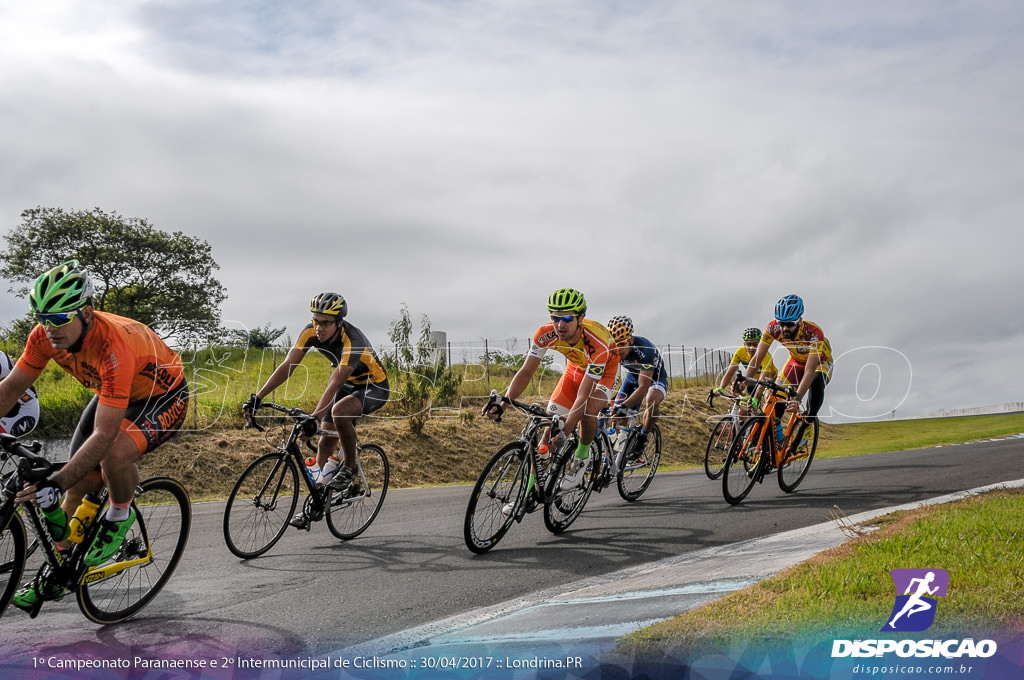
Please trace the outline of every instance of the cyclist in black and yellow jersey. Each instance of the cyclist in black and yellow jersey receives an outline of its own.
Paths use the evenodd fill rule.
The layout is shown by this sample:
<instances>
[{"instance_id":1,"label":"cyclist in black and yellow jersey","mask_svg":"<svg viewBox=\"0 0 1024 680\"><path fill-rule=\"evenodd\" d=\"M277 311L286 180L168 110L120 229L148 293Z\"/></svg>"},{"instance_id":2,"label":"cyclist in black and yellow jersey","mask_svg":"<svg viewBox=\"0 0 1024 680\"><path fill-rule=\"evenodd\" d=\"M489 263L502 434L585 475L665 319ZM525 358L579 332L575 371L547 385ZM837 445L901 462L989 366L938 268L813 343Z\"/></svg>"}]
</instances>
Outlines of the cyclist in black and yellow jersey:
<instances>
[{"instance_id":1,"label":"cyclist in black and yellow jersey","mask_svg":"<svg viewBox=\"0 0 1024 680\"><path fill-rule=\"evenodd\" d=\"M315 349L325 356L335 368L312 415L320 420L322 429L338 432L339 437L320 437L317 453L317 464L322 469L321 480L333 489L344 491L355 477L357 464L356 449L358 441L355 426L356 419L380 409L389 400L389 386L386 373L372 346L362 332L344 319L348 311L347 301L337 292L324 292L313 298L309 306L314 317L300 334L294 346L260 389L243 404L243 410L251 414L260 404L263 398L286 381L309 350ZM308 530L311 521L301 512L292 519L291 525ZM336 455L340 440L343 457L340 466ZM311 434L315 432L316 424L313 420L307 430Z\"/></svg>"}]
</instances>

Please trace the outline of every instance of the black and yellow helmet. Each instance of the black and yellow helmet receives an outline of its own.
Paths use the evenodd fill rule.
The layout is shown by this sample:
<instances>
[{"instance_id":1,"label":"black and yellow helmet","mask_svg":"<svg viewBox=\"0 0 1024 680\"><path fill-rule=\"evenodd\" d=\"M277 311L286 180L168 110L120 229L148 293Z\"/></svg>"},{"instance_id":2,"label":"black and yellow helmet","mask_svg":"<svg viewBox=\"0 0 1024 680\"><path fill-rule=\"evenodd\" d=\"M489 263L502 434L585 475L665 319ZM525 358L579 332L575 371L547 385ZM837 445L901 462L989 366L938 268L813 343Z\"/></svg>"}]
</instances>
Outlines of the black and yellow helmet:
<instances>
[{"instance_id":1,"label":"black and yellow helmet","mask_svg":"<svg viewBox=\"0 0 1024 680\"><path fill-rule=\"evenodd\" d=\"M564 288L555 291L549 296L547 304L548 311L552 313L570 313L578 315L583 314L586 310L587 305L583 294L574 289L568 288Z\"/></svg>"},{"instance_id":2,"label":"black and yellow helmet","mask_svg":"<svg viewBox=\"0 0 1024 680\"><path fill-rule=\"evenodd\" d=\"M626 316L615 316L608 323L607 328L611 334L616 343L621 343L627 340L633 336L634 332L633 324L630 318Z\"/></svg>"},{"instance_id":3,"label":"black and yellow helmet","mask_svg":"<svg viewBox=\"0 0 1024 680\"><path fill-rule=\"evenodd\" d=\"M330 292L323 292L314 297L311 301L310 308L311 312L334 316L341 318L346 317L348 309L347 302L340 293Z\"/></svg>"},{"instance_id":4,"label":"black and yellow helmet","mask_svg":"<svg viewBox=\"0 0 1024 680\"><path fill-rule=\"evenodd\" d=\"M64 313L78 310L91 303L95 292L93 282L77 260L70 260L40 275L35 282L29 296L32 313L41 314Z\"/></svg>"}]
</instances>

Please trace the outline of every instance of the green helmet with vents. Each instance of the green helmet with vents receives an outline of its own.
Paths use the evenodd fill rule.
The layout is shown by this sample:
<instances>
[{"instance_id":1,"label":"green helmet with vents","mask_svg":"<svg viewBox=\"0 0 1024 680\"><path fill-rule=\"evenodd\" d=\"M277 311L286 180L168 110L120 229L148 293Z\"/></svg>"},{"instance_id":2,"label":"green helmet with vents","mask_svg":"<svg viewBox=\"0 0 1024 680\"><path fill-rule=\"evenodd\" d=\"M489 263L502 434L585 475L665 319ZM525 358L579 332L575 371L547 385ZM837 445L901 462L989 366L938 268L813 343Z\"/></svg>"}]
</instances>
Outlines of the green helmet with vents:
<instances>
[{"instance_id":1,"label":"green helmet with vents","mask_svg":"<svg viewBox=\"0 0 1024 680\"><path fill-rule=\"evenodd\" d=\"M558 312L578 314L583 314L586 310L586 302L583 294L574 289L568 288L564 288L555 291L549 296L547 304L549 312L553 313Z\"/></svg>"},{"instance_id":2,"label":"green helmet with vents","mask_svg":"<svg viewBox=\"0 0 1024 680\"><path fill-rule=\"evenodd\" d=\"M762 332L760 328L754 327L750 327L743 331L742 337L743 343L749 343L756 342L762 337Z\"/></svg>"},{"instance_id":3,"label":"green helmet with vents","mask_svg":"<svg viewBox=\"0 0 1024 680\"><path fill-rule=\"evenodd\" d=\"M30 306L33 313L43 314L72 312L90 304L95 291L93 282L77 260L70 260L46 272L37 278L30 293Z\"/></svg>"}]
</instances>

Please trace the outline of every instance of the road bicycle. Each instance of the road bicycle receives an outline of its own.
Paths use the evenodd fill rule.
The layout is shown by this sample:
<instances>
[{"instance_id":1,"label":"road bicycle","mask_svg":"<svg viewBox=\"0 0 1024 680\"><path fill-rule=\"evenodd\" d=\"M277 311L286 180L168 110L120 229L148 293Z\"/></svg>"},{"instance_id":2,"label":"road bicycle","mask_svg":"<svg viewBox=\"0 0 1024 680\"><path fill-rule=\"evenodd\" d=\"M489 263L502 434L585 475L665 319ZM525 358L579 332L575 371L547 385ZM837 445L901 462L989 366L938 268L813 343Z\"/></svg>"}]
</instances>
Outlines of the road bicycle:
<instances>
[{"instance_id":1,"label":"road bicycle","mask_svg":"<svg viewBox=\"0 0 1024 680\"><path fill-rule=\"evenodd\" d=\"M723 474L730 450L743 421L739 415L741 398L732 394L715 392L711 390L706 401L709 407L714 407L714 396L720 396L732 402L729 412L723 415L709 418L709 422L717 421L708 439L704 460L704 469L708 478L712 480L719 479Z\"/></svg>"},{"instance_id":2,"label":"road bicycle","mask_svg":"<svg viewBox=\"0 0 1024 680\"><path fill-rule=\"evenodd\" d=\"M300 438L309 421L314 423L315 434L322 436L336 436L335 432L316 429L314 417L298 408L288 408L272 402L264 402L258 408L277 411L293 419L293 424L282 445L256 459L241 473L230 494L223 517L223 532L228 549L239 558L248 559L264 554L283 536L298 505L300 475L307 491L302 510L311 523L325 518L330 532L340 540L352 539L363 533L378 515L387 493L390 475L389 461L383 449L376 444L358 444L357 449L358 468L352 483L343 491L334 491L324 484L317 484L306 466L300 447ZM265 431L252 415L247 415L247 427ZM307 446L316 451L308 439Z\"/></svg>"},{"instance_id":3,"label":"road bicycle","mask_svg":"<svg viewBox=\"0 0 1024 680\"><path fill-rule=\"evenodd\" d=\"M13 497L26 484L34 484L46 478L63 464L52 463L39 454L41 443L23 444L9 434L0 434L0 552L0 616L7 609L18 587L30 555L40 551L43 563L29 584L42 592L61 593L52 599L62 599L66 593L73 593L83 614L95 623L108 624L123 621L135 615L152 601L172 576L185 549L191 526L191 503L186 490L176 481L165 476L143 480L138 486L132 504L137 516L118 551L104 564L92 567L85 565L84 558L99 530L100 522L94 520L104 512L108 497L105 487L96 495L97 507L90 513L81 507L70 520L71 529L84 527L84 531L75 531L66 547L59 547L41 512L34 503L16 504ZM33 619L37 616L44 601L42 597L28 613ZM36 538L29 544L25 525L26 519Z\"/></svg>"},{"instance_id":4,"label":"road bicycle","mask_svg":"<svg viewBox=\"0 0 1024 680\"><path fill-rule=\"evenodd\" d=\"M611 411L604 411L605 417L599 421L600 430L599 437L603 438L603 449L608 452L602 458L602 463L593 491L600 492L615 480L619 494L625 500L631 502L640 498L650 485L657 471L661 456L662 446L661 434L657 424L653 424L642 449L638 447L641 423L638 419L642 412L632 409L618 407ZM613 426L605 429L608 422Z\"/></svg>"},{"instance_id":5,"label":"road bicycle","mask_svg":"<svg viewBox=\"0 0 1024 680\"><path fill-rule=\"evenodd\" d=\"M730 504L738 504L747 496L754 484L762 482L765 475L777 470L779 488L786 493L793 492L805 477L815 454L819 431L818 419L795 412L785 419L785 424L780 428L780 420L785 412L786 400L796 395L794 386L780 384L768 379L742 378L749 383L766 387L761 411L751 416L741 427L730 449L723 476L723 495ZM782 437L776 437L781 428Z\"/></svg>"},{"instance_id":6,"label":"road bicycle","mask_svg":"<svg viewBox=\"0 0 1024 680\"><path fill-rule=\"evenodd\" d=\"M561 432L562 419L537 404L529 405L509 399L508 404L526 413L528 418L518 437L498 450L485 466L471 493L464 521L464 540L470 551L480 554L492 549L507 532L514 522L521 522L525 515L543 507L545 527L553 533L561 533L573 523L582 511L593 489L599 470L601 455L592 455L585 461L576 461L574 453L578 439L575 434ZM540 431L549 427L551 440L563 442L547 456L539 455ZM566 475L576 471L579 465L586 465L581 482L571 486L566 483ZM503 398L493 390L485 410L500 404Z\"/></svg>"}]
</instances>

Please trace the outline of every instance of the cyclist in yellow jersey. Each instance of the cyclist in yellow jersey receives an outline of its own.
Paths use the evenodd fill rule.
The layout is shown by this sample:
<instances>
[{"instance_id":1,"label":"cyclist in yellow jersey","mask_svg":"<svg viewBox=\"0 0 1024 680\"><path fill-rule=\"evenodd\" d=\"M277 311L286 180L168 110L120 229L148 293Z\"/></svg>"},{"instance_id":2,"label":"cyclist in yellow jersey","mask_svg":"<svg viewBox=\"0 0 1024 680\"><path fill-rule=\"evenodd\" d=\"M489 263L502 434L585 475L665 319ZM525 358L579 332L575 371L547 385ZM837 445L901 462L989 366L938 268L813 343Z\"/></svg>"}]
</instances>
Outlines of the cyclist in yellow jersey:
<instances>
[{"instance_id":1,"label":"cyclist in yellow jersey","mask_svg":"<svg viewBox=\"0 0 1024 680\"><path fill-rule=\"evenodd\" d=\"M818 325L802 319L804 308L802 299L796 295L787 295L778 301L775 308L775 319L764 328L756 353L746 371L747 377L752 377L758 364L768 352L772 343L777 340L790 351L790 355L782 370L782 376L785 381L796 386L796 396L788 402L786 410L790 412L800 412L800 403L805 395L810 394L806 415L810 418L816 417L824 401L824 390L831 378L833 365L830 343Z\"/></svg>"},{"instance_id":2,"label":"cyclist in yellow jersey","mask_svg":"<svg viewBox=\"0 0 1024 680\"><path fill-rule=\"evenodd\" d=\"M548 410L564 417L564 431L569 432L579 424L579 442L576 453L577 460L584 461L590 456L590 448L598 428L598 412L611 400L619 359L612 347L613 341L608 330L599 323L585 318L586 302L582 293L573 289L560 289L551 294L547 305L552 321L541 326L534 335L526 359L511 381L502 403L516 399L525 391L548 349L554 349L567 357L566 369L549 401ZM579 484L587 466L580 465L574 476L567 477L562 486L568 487ZM483 414L492 419L499 418L503 410L499 404Z\"/></svg>"},{"instance_id":3,"label":"cyclist in yellow jersey","mask_svg":"<svg viewBox=\"0 0 1024 680\"><path fill-rule=\"evenodd\" d=\"M727 387L735 395L739 395L743 389L738 373L741 369L746 370L756 352L762 335L762 329L754 327L749 327L742 334L742 344L737 348L716 392L725 394ZM764 377L774 377L778 372L770 353L765 353L761 366L760 375Z\"/></svg>"},{"instance_id":4,"label":"cyclist in yellow jersey","mask_svg":"<svg viewBox=\"0 0 1024 680\"><path fill-rule=\"evenodd\" d=\"M262 399L287 380L309 350L316 349L335 367L326 387L311 415L320 421L321 429L338 432L338 438L326 436L319 438L316 462L321 469L321 481L337 491L345 491L356 475L358 438L355 428L356 419L380 409L389 399L389 386L386 373L373 348L363 333L344 319L348 310L347 301L337 292L324 292L314 297L309 305L314 317L300 334L294 346L260 389L243 404L243 410L250 414L258 407ZM291 521L292 526L308 530L311 522L301 511ZM311 418L305 429L310 436L317 431L317 421ZM344 458L339 462L336 456L340 444Z\"/></svg>"}]
</instances>

